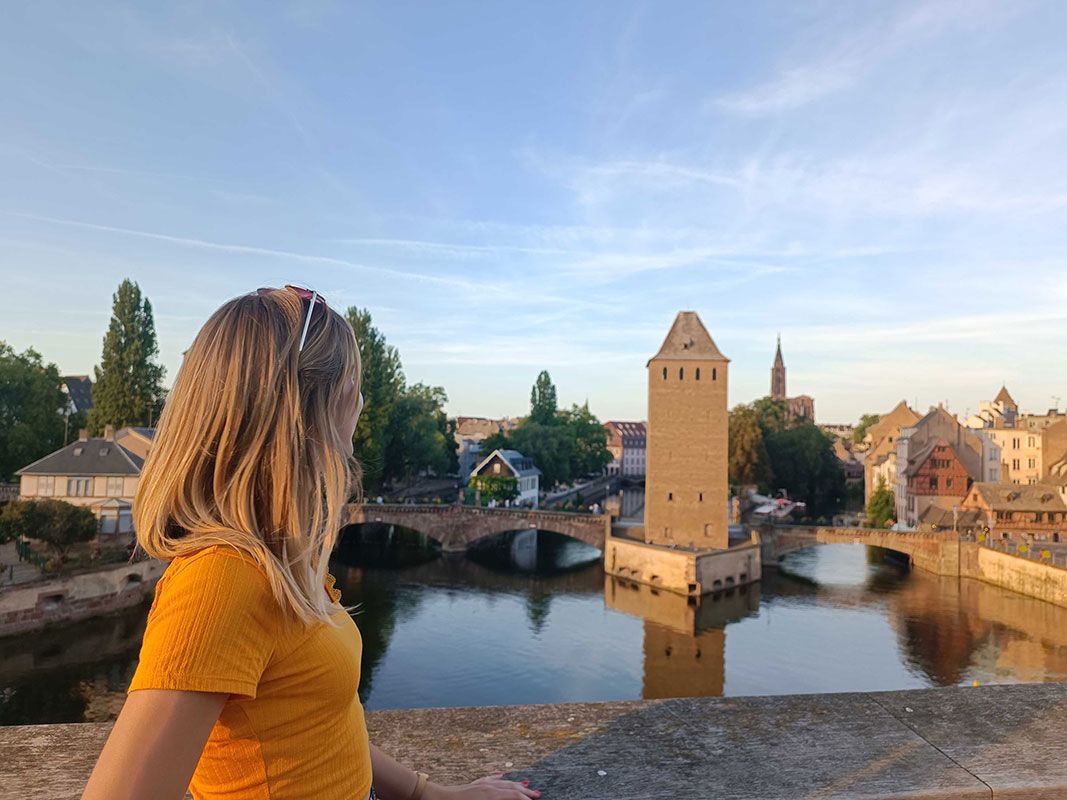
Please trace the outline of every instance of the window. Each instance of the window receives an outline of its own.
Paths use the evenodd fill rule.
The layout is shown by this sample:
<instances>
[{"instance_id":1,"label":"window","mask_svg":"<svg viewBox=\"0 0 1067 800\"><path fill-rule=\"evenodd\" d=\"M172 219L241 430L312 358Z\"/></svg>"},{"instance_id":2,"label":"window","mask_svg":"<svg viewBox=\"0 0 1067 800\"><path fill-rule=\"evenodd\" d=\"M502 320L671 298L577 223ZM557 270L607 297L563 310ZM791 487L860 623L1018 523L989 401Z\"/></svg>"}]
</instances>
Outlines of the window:
<instances>
[{"instance_id":1,"label":"window","mask_svg":"<svg viewBox=\"0 0 1067 800\"><path fill-rule=\"evenodd\" d=\"M717 369L713 367L712 375L712 379L714 382L717 378Z\"/></svg>"},{"instance_id":2,"label":"window","mask_svg":"<svg viewBox=\"0 0 1067 800\"><path fill-rule=\"evenodd\" d=\"M111 476L107 478L107 485L106 492L108 497L118 497L122 495L123 491L123 477Z\"/></svg>"},{"instance_id":3,"label":"window","mask_svg":"<svg viewBox=\"0 0 1067 800\"><path fill-rule=\"evenodd\" d=\"M1027 438L1027 446L1031 448L1035 446L1035 437L1031 436L1030 436L1028 437Z\"/></svg>"},{"instance_id":4,"label":"window","mask_svg":"<svg viewBox=\"0 0 1067 800\"><path fill-rule=\"evenodd\" d=\"M953 486L953 478L949 476L946 480L946 488L952 488Z\"/></svg>"},{"instance_id":5,"label":"window","mask_svg":"<svg viewBox=\"0 0 1067 800\"><path fill-rule=\"evenodd\" d=\"M702 492L698 495L699 497L699 501L702 502L703 500L703 494Z\"/></svg>"},{"instance_id":6,"label":"window","mask_svg":"<svg viewBox=\"0 0 1067 800\"><path fill-rule=\"evenodd\" d=\"M663 380L667 380L667 369L665 366L662 371Z\"/></svg>"},{"instance_id":7,"label":"window","mask_svg":"<svg viewBox=\"0 0 1067 800\"><path fill-rule=\"evenodd\" d=\"M1020 459L1012 459L1012 470L1017 471L1021 469L1020 463Z\"/></svg>"},{"instance_id":8,"label":"window","mask_svg":"<svg viewBox=\"0 0 1067 800\"><path fill-rule=\"evenodd\" d=\"M42 496L54 496L54 490L55 476L40 476L38 483L38 494Z\"/></svg>"},{"instance_id":9,"label":"window","mask_svg":"<svg viewBox=\"0 0 1067 800\"><path fill-rule=\"evenodd\" d=\"M938 477L931 477L929 480L929 488L937 490L938 486Z\"/></svg>"},{"instance_id":10,"label":"window","mask_svg":"<svg viewBox=\"0 0 1067 800\"><path fill-rule=\"evenodd\" d=\"M680 367L679 370L679 380L683 380L684 378L684 368Z\"/></svg>"},{"instance_id":11,"label":"window","mask_svg":"<svg viewBox=\"0 0 1067 800\"><path fill-rule=\"evenodd\" d=\"M1034 458L1029 458L1028 461L1028 468L1032 469L1036 467L1036 459Z\"/></svg>"},{"instance_id":12,"label":"window","mask_svg":"<svg viewBox=\"0 0 1067 800\"><path fill-rule=\"evenodd\" d=\"M501 470L501 466L499 462L495 462L493 466L493 474L500 474Z\"/></svg>"},{"instance_id":13,"label":"window","mask_svg":"<svg viewBox=\"0 0 1067 800\"><path fill-rule=\"evenodd\" d=\"M1019 449L1020 447L1020 438L1017 438L1017 437L1012 439L1012 449Z\"/></svg>"},{"instance_id":14,"label":"window","mask_svg":"<svg viewBox=\"0 0 1067 800\"><path fill-rule=\"evenodd\" d=\"M699 381L700 379L700 369L698 366L695 371L695 380Z\"/></svg>"},{"instance_id":15,"label":"window","mask_svg":"<svg viewBox=\"0 0 1067 800\"><path fill-rule=\"evenodd\" d=\"M673 494L674 493L670 492L668 494L668 499L669 501L673 501Z\"/></svg>"},{"instance_id":16,"label":"window","mask_svg":"<svg viewBox=\"0 0 1067 800\"><path fill-rule=\"evenodd\" d=\"M67 485L67 495L73 497L81 497L88 496L91 492L90 488L91 482L91 478L68 478Z\"/></svg>"}]
</instances>

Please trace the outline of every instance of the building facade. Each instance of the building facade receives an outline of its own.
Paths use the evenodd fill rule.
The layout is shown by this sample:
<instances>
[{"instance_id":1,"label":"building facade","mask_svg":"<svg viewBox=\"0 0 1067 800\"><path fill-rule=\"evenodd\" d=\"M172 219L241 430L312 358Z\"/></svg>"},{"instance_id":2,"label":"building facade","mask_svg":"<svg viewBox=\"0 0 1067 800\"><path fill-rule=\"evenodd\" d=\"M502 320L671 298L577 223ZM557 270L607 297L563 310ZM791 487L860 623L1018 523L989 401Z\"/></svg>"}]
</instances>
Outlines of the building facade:
<instances>
[{"instance_id":1,"label":"building facade","mask_svg":"<svg viewBox=\"0 0 1067 800\"><path fill-rule=\"evenodd\" d=\"M1000 447L982 431L976 431L961 424L958 419L941 405L933 409L913 426L901 429L897 442L895 498L898 524L908 528L916 528L929 505L958 502L960 496L955 466L924 465L928 459L934 458L940 461L959 462L969 484L980 482L996 482L1000 480ZM953 486L939 482L936 494L931 494L929 482L922 492L917 491L920 485L913 480L922 469L929 480L931 470L936 470L938 479L954 477ZM946 458L946 450L934 456L938 445L951 449L952 455Z\"/></svg>"},{"instance_id":2,"label":"building facade","mask_svg":"<svg viewBox=\"0 0 1067 800\"><path fill-rule=\"evenodd\" d=\"M888 488L895 491L897 476L896 449L901 429L915 425L921 417L902 400L890 412L881 416L878 422L868 427L863 440L864 492L865 504L879 484L879 479L884 479Z\"/></svg>"},{"instance_id":3,"label":"building facade","mask_svg":"<svg viewBox=\"0 0 1067 800\"><path fill-rule=\"evenodd\" d=\"M962 505L963 509L976 511L992 537L1009 539L1028 538L1043 541L1062 541L1067 530L1067 508L1061 488L1050 484L1027 485L1000 482L996 483L975 483Z\"/></svg>"},{"instance_id":4,"label":"building facade","mask_svg":"<svg viewBox=\"0 0 1067 800\"><path fill-rule=\"evenodd\" d=\"M539 483L541 472L534 463L533 459L524 455L520 451L498 449L486 456L470 473L470 485L478 488L482 480L505 477L514 479L518 494L514 502L517 505L537 508L539 501Z\"/></svg>"},{"instance_id":5,"label":"building facade","mask_svg":"<svg viewBox=\"0 0 1067 800\"><path fill-rule=\"evenodd\" d=\"M604 423L607 436L607 447L612 456L612 460L606 468L608 474L638 479L646 475L647 431L645 422L609 421Z\"/></svg>"},{"instance_id":6,"label":"building facade","mask_svg":"<svg viewBox=\"0 0 1067 800\"><path fill-rule=\"evenodd\" d=\"M728 547L727 497L728 493L728 420L727 407L728 359L722 355L695 311L679 312L659 351L648 362L648 412L644 540L651 544L688 546L700 549L724 549Z\"/></svg>"},{"instance_id":7,"label":"building facade","mask_svg":"<svg viewBox=\"0 0 1067 800\"><path fill-rule=\"evenodd\" d=\"M800 395L791 398L787 396L786 379L786 369L781 349L780 335L777 341L777 345L775 357L771 372L771 389L770 396L774 399L785 403L787 417L791 420L807 420L813 422L815 418L814 405L814 399L807 395Z\"/></svg>"},{"instance_id":8,"label":"building facade","mask_svg":"<svg viewBox=\"0 0 1067 800\"><path fill-rule=\"evenodd\" d=\"M82 430L77 441L17 471L20 481L19 499L55 498L76 505L89 507L100 520L101 535L127 534L132 532L131 508L145 459L151 446L154 428L124 428L117 431L106 425L103 437L89 437L87 431Z\"/></svg>"},{"instance_id":9,"label":"building facade","mask_svg":"<svg viewBox=\"0 0 1067 800\"><path fill-rule=\"evenodd\" d=\"M457 443L458 467L460 476L469 476L472 469L483 457L481 442L486 438L497 433L506 433L515 428L521 422L521 418L506 417L497 419L480 417L457 416L454 437Z\"/></svg>"}]
</instances>

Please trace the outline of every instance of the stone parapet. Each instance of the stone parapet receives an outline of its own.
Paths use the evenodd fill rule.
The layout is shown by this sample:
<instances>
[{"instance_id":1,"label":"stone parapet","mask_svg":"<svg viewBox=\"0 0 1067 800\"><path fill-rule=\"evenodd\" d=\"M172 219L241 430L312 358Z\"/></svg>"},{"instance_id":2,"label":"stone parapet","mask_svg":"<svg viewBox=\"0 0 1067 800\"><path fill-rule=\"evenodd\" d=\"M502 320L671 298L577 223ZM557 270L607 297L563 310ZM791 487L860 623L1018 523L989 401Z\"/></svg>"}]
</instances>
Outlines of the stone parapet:
<instances>
[{"instance_id":1,"label":"stone parapet","mask_svg":"<svg viewBox=\"0 0 1067 800\"><path fill-rule=\"evenodd\" d=\"M897 692L527 706L387 711L367 714L372 742L445 783L465 781L496 771L527 778L549 800L651 800L655 798L714 798L718 800L796 800L800 798L887 800L1010 798L1021 800L1067 798L1067 684L1047 684L938 689ZM0 728L0 798L77 799L110 728L105 723Z\"/></svg>"}]
</instances>

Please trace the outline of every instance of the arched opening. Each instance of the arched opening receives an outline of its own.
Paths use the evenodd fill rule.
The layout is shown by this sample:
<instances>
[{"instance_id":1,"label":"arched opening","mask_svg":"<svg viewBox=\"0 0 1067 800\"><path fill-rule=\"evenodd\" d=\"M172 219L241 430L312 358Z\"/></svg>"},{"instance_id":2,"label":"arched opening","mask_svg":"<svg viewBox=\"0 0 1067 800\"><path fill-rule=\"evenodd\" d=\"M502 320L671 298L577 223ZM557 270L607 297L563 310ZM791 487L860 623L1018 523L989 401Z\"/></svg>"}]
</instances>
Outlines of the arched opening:
<instances>
[{"instance_id":1,"label":"arched opening","mask_svg":"<svg viewBox=\"0 0 1067 800\"><path fill-rule=\"evenodd\" d=\"M535 529L524 529L504 532L483 537L472 542L466 553L468 559L497 572L551 575L586 569L592 565L599 564L602 558L602 550L577 538L555 531Z\"/></svg>"},{"instance_id":2,"label":"arched opening","mask_svg":"<svg viewBox=\"0 0 1067 800\"><path fill-rule=\"evenodd\" d=\"M440 553L440 543L423 533L402 526L379 522L346 525L343 529L333 556L347 566L393 569L416 566L436 559Z\"/></svg>"}]
</instances>

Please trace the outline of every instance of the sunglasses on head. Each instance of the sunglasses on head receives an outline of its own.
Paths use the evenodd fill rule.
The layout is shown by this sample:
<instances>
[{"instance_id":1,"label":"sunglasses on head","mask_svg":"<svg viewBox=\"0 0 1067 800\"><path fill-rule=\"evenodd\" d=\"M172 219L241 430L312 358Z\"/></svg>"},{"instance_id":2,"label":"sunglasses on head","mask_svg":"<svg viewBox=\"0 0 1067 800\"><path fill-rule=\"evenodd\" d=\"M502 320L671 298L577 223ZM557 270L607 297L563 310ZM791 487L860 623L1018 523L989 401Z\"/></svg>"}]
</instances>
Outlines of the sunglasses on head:
<instances>
[{"instance_id":1,"label":"sunglasses on head","mask_svg":"<svg viewBox=\"0 0 1067 800\"><path fill-rule=\"evenodd\" d=\"M297 353L302 352L310 325L312 315L316 302L321 302L324 308L327 306L325 299L315 291L293 285L286 284L283 288L294 292L303 300L309 301L308 312L303 327ZM270 288L259 288L256 293L259 295L264 295L277 290Z\"/></svg>"}]
</instances>

